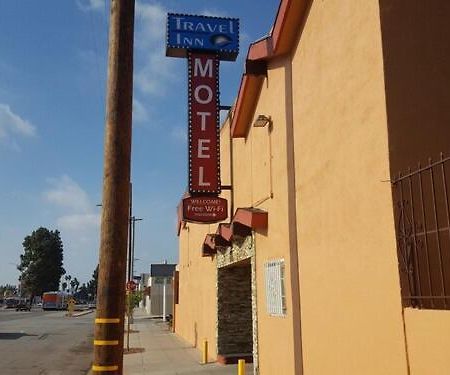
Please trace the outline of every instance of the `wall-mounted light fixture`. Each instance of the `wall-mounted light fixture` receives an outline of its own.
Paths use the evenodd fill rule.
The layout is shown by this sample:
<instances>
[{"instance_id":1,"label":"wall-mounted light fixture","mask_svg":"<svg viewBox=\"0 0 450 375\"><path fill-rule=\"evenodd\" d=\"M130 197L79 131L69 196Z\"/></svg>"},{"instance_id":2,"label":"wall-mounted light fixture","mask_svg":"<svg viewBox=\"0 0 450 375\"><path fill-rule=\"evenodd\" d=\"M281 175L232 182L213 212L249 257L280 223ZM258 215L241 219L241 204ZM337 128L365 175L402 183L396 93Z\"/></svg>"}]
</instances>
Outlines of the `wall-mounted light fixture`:
<instances>
[{"instance_id":1,"label":"wall-mounted light fixture","mask_svg":"<svg viewBox=\"0 0 450 375\"><path fill-rule=\"evenodd\" d=\"M262 115L258 115L257 119L254 121L253 126L254 127L264 127L269 124L269 126L272 122L271 118L270 116Z\"/></svg>"}]
</instances>

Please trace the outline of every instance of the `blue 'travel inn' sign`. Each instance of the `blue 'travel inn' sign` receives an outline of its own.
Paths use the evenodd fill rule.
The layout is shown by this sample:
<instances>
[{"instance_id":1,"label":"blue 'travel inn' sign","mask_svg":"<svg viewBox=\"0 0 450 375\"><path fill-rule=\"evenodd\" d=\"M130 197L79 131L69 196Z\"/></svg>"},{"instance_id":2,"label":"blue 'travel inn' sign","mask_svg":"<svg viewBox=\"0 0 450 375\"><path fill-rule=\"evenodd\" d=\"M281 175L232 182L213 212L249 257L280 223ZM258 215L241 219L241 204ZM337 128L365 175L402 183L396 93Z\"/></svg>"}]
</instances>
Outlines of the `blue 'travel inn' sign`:
<instances>
[{"instance_id":1,"label":"blue 'travel inn' sign","mask_svg":"<svg viewBox=\"0 0 450 375\"><path fill-rule=\"evenodd\" d=\"M232 61L236 60L239 50L239 20L235 18L224 18L178 14L168 13L166 55L173 57L187 57L187 50L192 50L218 52L220 60L227 60Z\"/></svg>"}]
</instances>

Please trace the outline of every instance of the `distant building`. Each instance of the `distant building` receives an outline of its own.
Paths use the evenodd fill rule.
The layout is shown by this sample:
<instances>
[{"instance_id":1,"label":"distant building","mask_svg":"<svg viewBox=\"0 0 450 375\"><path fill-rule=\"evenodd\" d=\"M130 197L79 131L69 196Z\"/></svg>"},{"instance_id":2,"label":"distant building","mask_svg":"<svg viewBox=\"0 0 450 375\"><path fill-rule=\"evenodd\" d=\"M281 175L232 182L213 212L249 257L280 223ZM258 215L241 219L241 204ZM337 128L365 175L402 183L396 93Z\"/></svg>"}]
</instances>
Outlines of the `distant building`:
<instances>
[{"instance_id":1,"label":"distant building","mask_svg":"<svg viewBox=\"0 0 450 375\"><path fill-rule=\"evenodd\" d=\"M176 266L175 264L151 264L150 268L150 272L147 283L149 294L149 305L145 307L150 315L163 317L173 314L173 279Z\"/></svg>"},{"instance_id":2,"label":"distant building","mask_svg":"<svg viewBox=\"0 0 450 375\"><path fill-rule=\"evenodd\" d=\"M176 264L169 264L163 263L165 264L151 264L150 271L150 277L154 278L161 277L172 277L176 267Z\"/></svg>"}]
</instances>

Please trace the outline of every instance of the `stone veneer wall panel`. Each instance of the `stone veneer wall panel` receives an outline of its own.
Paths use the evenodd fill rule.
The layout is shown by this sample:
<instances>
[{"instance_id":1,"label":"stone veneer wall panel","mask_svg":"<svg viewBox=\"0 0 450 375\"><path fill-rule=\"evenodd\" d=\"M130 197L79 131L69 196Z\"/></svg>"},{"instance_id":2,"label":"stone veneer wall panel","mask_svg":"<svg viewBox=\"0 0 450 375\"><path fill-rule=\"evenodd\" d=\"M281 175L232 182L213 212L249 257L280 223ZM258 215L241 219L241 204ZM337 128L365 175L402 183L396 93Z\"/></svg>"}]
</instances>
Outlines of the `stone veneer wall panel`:
<instances>
[{"instance_id":1,"label":"stone veneer wall panel","mask_svg":"<svg viewBox=\"0 0 450 375\"><path fill-rule=\"evenodd\" d=\"M218 270L218 283L219 287L218 292L218 354L223 355L241 353L252 353L253 349L252 320L251 276L251 267L249 262L248 264L223 268Z\"/></svg>"}]
</instances>

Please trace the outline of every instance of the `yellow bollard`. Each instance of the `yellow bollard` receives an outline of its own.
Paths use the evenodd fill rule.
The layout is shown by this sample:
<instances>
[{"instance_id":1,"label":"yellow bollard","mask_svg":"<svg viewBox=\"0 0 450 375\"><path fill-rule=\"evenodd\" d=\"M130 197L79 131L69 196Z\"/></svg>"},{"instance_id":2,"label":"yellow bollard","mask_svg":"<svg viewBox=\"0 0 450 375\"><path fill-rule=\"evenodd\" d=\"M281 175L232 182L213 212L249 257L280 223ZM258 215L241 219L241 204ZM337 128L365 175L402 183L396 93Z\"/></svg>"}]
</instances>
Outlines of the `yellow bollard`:
<instances>
[{"instance_id":1,"label":"yellow bollard","mask_svg":"<svg viewBox=\"0 0 450 375\"><path fill-rule=\"evenodd\" d=\"M245 359L239 359L238 362L238 375L245 375Z\"/></svg>"},{"instance_id":2,"label":"yellow bollard","mask_svg":"<svg viewBox=\"0 0 450 375\"><path fill-rule=\"evenodd\" d=\"M208 361L208 343L206 339L203 340L202 351L202 364L206 364Z\"/></svg>"},{"instance_id":3,"label":"yellow bollard","mask_svg":"<svg viewBox=\"0 0 450 375\"><path fill-rule=\"evenodd\" d=\"M75 300L71 298L68 302L67 312L66 316L71 317L73 316L73 314L75 307Z\"/></svg>"}]
</instances>

